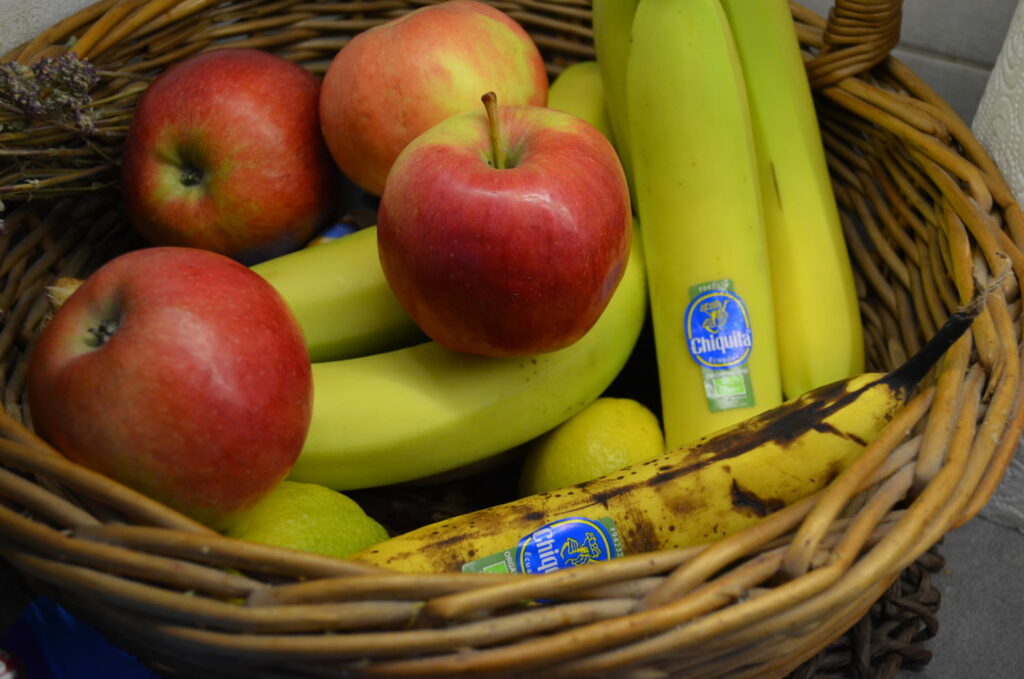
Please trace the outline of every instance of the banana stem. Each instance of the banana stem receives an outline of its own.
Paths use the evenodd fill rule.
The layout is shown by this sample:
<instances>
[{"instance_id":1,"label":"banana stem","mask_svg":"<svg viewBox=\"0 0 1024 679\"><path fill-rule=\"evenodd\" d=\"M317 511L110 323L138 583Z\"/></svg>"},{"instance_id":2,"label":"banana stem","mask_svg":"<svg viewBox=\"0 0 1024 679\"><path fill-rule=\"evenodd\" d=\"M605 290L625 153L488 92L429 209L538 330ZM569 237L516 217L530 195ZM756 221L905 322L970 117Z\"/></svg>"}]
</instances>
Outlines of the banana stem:
<instances>
[{"instance_id":1,"label":"banana stem","mask_svg":"<svg viewBox=\"0 0 1024 679\"><path fill-rule=\"evenodd\" d=\"M492 91L485 94L481 98L487 113L495 169L506 169L507 165L507 157L504 149L501 143L500 132L498 121L497 100L495 93Z\"/></svg>"}]
</instances>

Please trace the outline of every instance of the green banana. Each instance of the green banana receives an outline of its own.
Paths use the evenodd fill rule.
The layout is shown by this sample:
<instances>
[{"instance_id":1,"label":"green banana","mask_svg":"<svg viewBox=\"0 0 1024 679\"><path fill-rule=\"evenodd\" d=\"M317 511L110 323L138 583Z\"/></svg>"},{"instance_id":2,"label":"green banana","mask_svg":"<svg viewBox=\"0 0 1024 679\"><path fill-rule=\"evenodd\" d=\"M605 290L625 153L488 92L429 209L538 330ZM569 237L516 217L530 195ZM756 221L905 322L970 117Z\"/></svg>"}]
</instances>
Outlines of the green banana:
<instances>
[{"instance_id":1,"label":"green banana","mask_svg":"<svg viewBox=\"0 0 1024 679\"><path fill-rule=\"evenodd\" d=\"M602 79L607 111L614 145L619 155L630 189L632 204L635 205L635 196L626 104L626 68L630 45L630 34L633 16L639 0L593 0L591 13L594 49Z\"/></svg>"},{"instance_id":2,"label":"green banana","mask_svg":"<svg viewBox=\"0 0 1024 679\"><path fill-rule=\"evenodd\" d=\"M427 525L364 549L349 558L406 572L546 572L623 555L703 544L725 537L819 490L849 465L904 405L917 384L956 339L969 328L981 305L976 303L969 311L954 313L932 340L904 365L889 373L863 374L812 390L779 406L665 454L584 483L531 496Z\"/></svg>"},{"instance_id":3,"label":"green banana","mask_svg":"<svg viewBox=\"0 0 1024 679\"><path fill-rule=\"evenodd\" d=\"M377 253L376 227L370 227L334 240L303 249L253 265L251 269L265 279L282 295L294 314L305 335L311 361L315 362L353 357L390 350L424 341L425 337L397 301L386 282Z\"/></svg>"},{"instance_id":4,"label":"green banana","mask_svg":"<svg viewBox=\"0 0 1024 679\"><path fill-rule=\"evenodd\" d=\"M643 226L651 308L666 444L669 449L775 406L782 401L771 282L752 129L738 56L720 0L640 0L633 21L627 76L629 132L639 220Z\"/></svg>"},{"instance_id":5,"label":"green banana","mask_svg":"<svg viewBox=\"0 0 1024 679\"><path fill-rule=\"evenodd\" d=\"M626 270L610 302L597 322L580 340L561 350L523 359L498 359L456 352L432 342L365 357L313 364L314 396L312 418L305 444L289 478L344 490L392 484L427 477L479 461L512 448L560 424L599 396L612 382L631 355L646 315L646 283L640 234L634 226L633 243Z\"/></svg>"},{"instance_id":6,"label":"green banana","mask_svg":"<svg viewBox=\"0 0 1024 679\"><path fill-rule=\"evenodd\" d=\"M834 196L813 101L794 24L787 0L721 0L735 39L747 89L756 145L771 269L783 393L788 399L818 386L864 371L863 334L853 275Z\"/></svg>"}]
</instances>

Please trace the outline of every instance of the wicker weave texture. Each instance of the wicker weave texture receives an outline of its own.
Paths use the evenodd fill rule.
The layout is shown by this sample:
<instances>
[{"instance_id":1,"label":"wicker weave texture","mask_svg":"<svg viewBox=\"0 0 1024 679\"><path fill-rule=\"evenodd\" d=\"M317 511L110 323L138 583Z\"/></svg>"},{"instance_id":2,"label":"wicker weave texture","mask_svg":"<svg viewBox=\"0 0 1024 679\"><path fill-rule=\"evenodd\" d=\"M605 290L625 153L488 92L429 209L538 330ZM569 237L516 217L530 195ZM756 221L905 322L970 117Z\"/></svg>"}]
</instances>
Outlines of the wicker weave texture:
<instances>
[{"instance_id":1,"label":"wicker weave texture","mask_svg":"<svg viewBox=\"0 0 1024 679\"><path fill-rule=\"evenodd\" d=\"M92 94L95 131L89 134L0 110L0 197L10 208L0 243L0 378L6 415L0 417L0 551L30 582L168 675L207 677L474 677L783 677L851 628L911 563L982 507L997 485L1022 433L1020 279L1024 272L1024 219L997 168L951 109L889 52L899 36L899 1L839 1L827 21L793 3L792 12L805 53L858 286L870 367L891 370L922 345L951 312L985 287L996 285L971 333L956 344L920 392L849 470L816 495L714 545L644 554L543 576L409 575L227 539L130 490L69 462L31 433L30 415L24 408L24 361L46 315L45 286L60 275L84 276L120 251L140 246L122 217L116 187L119 150L136 97L162 68L197 52L231 44L270 49L319 73L351 35L430 1L102 0L5 56L27 64L70 48L96 66L100 82ZM589 2L582 0L495 0L534 36L553 75L573 60L592 58Z\"/></svg>"}]
</instances>

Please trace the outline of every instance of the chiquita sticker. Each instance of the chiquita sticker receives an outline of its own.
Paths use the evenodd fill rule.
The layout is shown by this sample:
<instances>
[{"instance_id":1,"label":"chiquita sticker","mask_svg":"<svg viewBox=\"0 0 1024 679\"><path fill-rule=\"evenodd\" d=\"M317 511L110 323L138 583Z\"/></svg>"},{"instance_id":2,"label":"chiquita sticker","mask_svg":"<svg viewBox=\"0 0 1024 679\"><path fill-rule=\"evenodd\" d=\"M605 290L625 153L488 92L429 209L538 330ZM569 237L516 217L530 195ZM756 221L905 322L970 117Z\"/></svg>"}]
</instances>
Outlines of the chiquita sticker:
<instances>
[{"instance_id":1,"label":"chiquita sticker","mask_svg":"<svg viewBox=\"0 0 1024 679\"><path fill-rule=\"evenodd\" d=\"M689 291L690 301L684 313L684 331L689 354L702 370L707 401L710 411L716 411L753 406L754 400L748 364L753 345L753 339L748 311L742 299L734 290L730 278L692 286Z\"/></svg>"},{"instance_id":2,"label":"chiquita sticker","mask_svg":"<svg viewBox=\"0 0 1024 679\"><path fill-rule=\"evenodd\" d=\"M462 570L466 572L507 573L532 573L541 574L621 557L624 551L614 522L609 516L596 521L581 517L570 517L549 523L523 537L516 546L481 559L465 564Z\"/></svg>"}]
</instances>

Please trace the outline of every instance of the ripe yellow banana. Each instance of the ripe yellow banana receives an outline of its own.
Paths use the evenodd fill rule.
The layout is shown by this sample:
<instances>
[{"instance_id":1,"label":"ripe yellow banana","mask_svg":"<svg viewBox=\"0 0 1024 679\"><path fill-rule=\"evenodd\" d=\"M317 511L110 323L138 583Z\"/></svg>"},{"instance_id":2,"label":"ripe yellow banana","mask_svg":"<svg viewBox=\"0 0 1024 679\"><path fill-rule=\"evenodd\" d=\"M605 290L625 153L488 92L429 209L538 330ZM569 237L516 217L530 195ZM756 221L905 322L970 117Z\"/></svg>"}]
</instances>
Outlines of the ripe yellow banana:
<instances>
[{"instance_id":1,"label":"ripe yellow banana","mask_svg":"<svg viewBox=\"0 0 1024 679\"><path fill-rule=\"evenodd\" d=\"M521 359L497 359L451 351L433 342L360 358L313 364L314 402L310 428L303 449L291 473L291 480L313 482L340 490L378 486L422 478L471 464L512 448L560 424L599 396L613 381L629 357L638 338L646 313L646 284L640 236L635 227L633 245L626 270L610 302L597 322L581 339L562 350Z\"/></svg>"},{"instance_id":2,"label":"ripe yellow banana","mask_svg":"<svg viewBox=\"0 0 1024 679\"><path fill-rule=\"evenodd\" d=\"M632 204L636 205L628 130L628 120L626 106L626 69L630 43L630 33L634 12L639 0L592 0L592 18L593 40L597 62L601 73L613 143L619 155L630 189Z\"/></svg>"},{"instance_id":3,"label":"ripe yellow banana","mask_svg":"<svg viewBox=\"0 0 1024 679\"><path fill-rule=\"evenodd\" d=\"M383 274L377 252L376 227L369 227L335 240L300 250L256 264L251 268L278 290L294 313L305 335L311 361L335 360L386 351L424 341L425 337L394 297Z\"/></svg>"},{"instance_id":4,"label":"ripe yellow banana","mask_svg":"<svg viewBox=\"0 0 1024 679\"><path fill-rule=\"evenodd\" d=\"M612 143L613 136L606 106L603 81L597 61L585 60L571 64L558 74L549 87L547 106L577 116L595 127Z\"/></svg>"},{"instance_id":5,"label":"ripe yellow banana","mask_svg":"<svg viewBox=\"0 0 1024 679\"><path fill-rule=\"evenodd\" d=\"M638 215L643 228L666 445L671 448L775 406L782 401L771 283L752 128L738 55L719 0L641 0L634 15L627 78L629 131Z\"/></svg>"},{"instance_id":6,"label":"ripe yellow banana","mask_svg":"<svg viewBox=\"0 0 1024 679\"><path fill-rule=\"evenodd\" d=\"M956 313L921 351L894 372L861 374L814 390L686 446L588 482L531 496L442 521L399 535L355 554L350 558L406 572L442 572L449 571L542 573L624 555L706 543L725 537L820 489L851 463L904 404L916 385L955 340L966 331L981 305L976 305L968 312Z\"/></svg>"},{"instance_id":7,"label":"ripe yellow banana","mask_svg":"<svg viewBox=\"0 0 1024 679\"><path fill-rule=\"evenodd\" d=\"M788 399L818 386L864 371L863 338L859 308L851 267L828 170L816 114L796 31L787 0L721 0L735 39L747 89L756 146L771 269L783 394Z\"/></svg>"}]
</instances>

